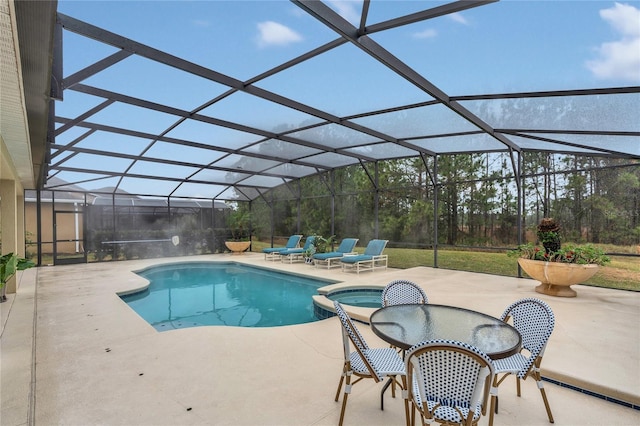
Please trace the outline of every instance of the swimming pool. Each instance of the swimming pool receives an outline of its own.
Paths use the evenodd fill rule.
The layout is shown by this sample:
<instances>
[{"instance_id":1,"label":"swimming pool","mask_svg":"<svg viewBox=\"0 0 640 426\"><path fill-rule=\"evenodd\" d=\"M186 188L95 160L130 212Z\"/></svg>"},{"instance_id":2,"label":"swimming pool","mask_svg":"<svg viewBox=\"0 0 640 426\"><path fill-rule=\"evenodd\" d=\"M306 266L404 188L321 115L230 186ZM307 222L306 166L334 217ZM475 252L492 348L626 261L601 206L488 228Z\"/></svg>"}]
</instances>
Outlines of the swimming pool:
<instances>
[{"instance_id":1,"label":"swimming pool","mask_svg":"<svg viewBox=\"0 0 640 426\"><path fill-rule=\"evenodd\" d=\"M312 295L317 294L317 289L335 281L315 279L229 262L192 262L156 266L135 272L151 282L147 290L119 297L158 331L212 325L252 327L270 327L305 323L319 320L314 314Z\"/></svg>"}]
</instances>

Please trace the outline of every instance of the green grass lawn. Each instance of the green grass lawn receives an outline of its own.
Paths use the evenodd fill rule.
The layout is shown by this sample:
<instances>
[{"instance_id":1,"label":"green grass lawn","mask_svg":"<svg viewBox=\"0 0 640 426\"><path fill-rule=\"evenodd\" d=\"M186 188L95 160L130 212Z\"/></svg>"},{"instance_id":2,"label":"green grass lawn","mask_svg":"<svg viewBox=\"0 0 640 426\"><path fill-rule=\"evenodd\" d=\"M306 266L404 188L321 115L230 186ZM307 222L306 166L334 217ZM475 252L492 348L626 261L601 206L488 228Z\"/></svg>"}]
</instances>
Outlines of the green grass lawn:
<instances>
[{"instance_id":1,"label":"green grass lawn","mask_svg":"<svg viewBox=\"0 0 640 426\"><path fill-rule=\"evenodd\" d=\"M438 250L438 267L448 269L476 272L517 277L518 267L516 259L509 257L504 253L452 250ZM602 287L629 290L640 291L640 257L611 256L611 263L602 268L590 279L584 284ZM434 267L434 250L397 248L388 248L384 250L389 257L389 267L403 269L419 266ZM270 245L266 243L253 241L252 251L259 252ZM363 248L358 246L357 250L362 252Z\"/></svg>"},{"instance_id":2,"label":"green grass lawn","mask_svg":"<svg viewBox=\"0 0 640 426\"><path fill-rule=\"evenodd\" d=\"M442 249L438 251L438 268L466 271L516 277L518 270L516 259L508 256L504 253ZM606 266L601 268L593 277L583 284L601 287L636 291L640 291L640 257L616 256L610 256L612 261ZM434 250L398 248L386 248L385 252L389 257L389 267L403 269L419 266L434 267ZM271 245L266 242L252 241L252 252L258 252ZM628 252L618 247L605 247L608 252ZM43 255L43 265L52 263L50 256L46 258ZM359 252L363 251L364 247L356 247ZM274 246L281 246L277 242ZM90 262L96 259L89 259Z\"/></svg>"}]
</instances>

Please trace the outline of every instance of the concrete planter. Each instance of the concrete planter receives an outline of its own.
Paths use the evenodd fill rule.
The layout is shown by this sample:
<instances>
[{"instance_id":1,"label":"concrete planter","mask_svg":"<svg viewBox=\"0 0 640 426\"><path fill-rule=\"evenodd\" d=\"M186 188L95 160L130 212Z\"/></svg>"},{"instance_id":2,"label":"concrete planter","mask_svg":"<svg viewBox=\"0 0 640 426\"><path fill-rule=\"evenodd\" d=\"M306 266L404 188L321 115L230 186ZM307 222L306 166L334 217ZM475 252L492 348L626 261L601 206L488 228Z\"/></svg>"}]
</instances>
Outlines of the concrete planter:
<instances>
[{"instance_id":1,"label":"concrete planter","mask_svg":"<svg viewBox=\"0 0 640 426\"><path fill-rule=\"evenodd\" d=\"M250 247L251 241L225 241L225 244L228 249L235 255L240 255Z\"/></svg>"},{"instance_id":2,"label":"concrete planter","mask_svg":"<svg viewBox=\"0 0 640 426\"><path fill-rule=\"evenodd\" d=\"M577 293L569 286L586 281L598 271L600 265L594 264L578 264L554 262L549 262L520 258L519 257L518 262L524 271L531 277L541 282L535 289L536 292L549 295L561 297L576 297Z\"/></svg>"}]
</instances>

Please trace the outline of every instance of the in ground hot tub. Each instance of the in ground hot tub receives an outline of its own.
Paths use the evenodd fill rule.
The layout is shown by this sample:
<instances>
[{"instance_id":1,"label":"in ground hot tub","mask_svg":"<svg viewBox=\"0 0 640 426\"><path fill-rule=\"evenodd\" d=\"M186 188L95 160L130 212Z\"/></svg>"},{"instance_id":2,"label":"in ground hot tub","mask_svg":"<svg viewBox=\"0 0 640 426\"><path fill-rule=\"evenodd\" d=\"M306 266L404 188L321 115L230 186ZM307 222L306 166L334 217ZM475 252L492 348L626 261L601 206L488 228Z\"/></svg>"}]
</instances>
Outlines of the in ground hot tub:
<instances>
[{"instance_id":1,"label":"in ground hot tub","mask_svg":"<svg viewBox=\"0 0 640 426\"><path fill-rule=\"evenodd\" d=\"M371 308L376 309L381 307L381 298L383 287L361 287L347 288L343 287L329 290L325 292L319 291L320 295L313 296L314 304L314 314L319 319L325 319L336 315L333 306L333 301L337 301L345 306L348 311L349 307L362 308L370 308L362 312L369 311ZM365 318L357 318L366 322L367 314Z\"/></svg>"},{"instance_id":2,"label":"in ground hot tub","mask_svg":"<svg viewBox=\"0 0 640 426\"><path fill-rule=\"evenodd\" d=\"M342 289L326 294L326 297L331 300L340 302L341 304L345 304L353 306L372 308L377 308L381 307L381 299L382 289Z\"/></svg>"}]
</instances>

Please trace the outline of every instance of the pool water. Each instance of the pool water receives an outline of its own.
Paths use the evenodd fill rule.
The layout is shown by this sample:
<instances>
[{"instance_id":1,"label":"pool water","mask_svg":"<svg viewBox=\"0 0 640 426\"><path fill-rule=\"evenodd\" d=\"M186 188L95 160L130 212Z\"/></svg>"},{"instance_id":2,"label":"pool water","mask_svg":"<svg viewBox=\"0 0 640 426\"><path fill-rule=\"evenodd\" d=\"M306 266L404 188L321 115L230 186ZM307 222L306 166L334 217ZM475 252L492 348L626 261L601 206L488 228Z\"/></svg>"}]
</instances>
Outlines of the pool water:
<instances>
[{"instance_id":1,"label":"pool water","mask_svg":"<svg viewBox=\"0 0 640 426\"><path fill-rule=\"evenodd\" d=\"M373 308L381 308L381 299L382 289L355 289L353 290L343 290L334 292L327 294L327 298L345 304L353 306Z\"/></svg>"},{"instance_id":2,"label":"pool water","mask_svg":"<svg viewBox=\"0 0 640 426\"><path fill-rule=\"evenodd\" d=\"M217 325L251 327L270 327L306 323L319 320L314 315L312 296L318 293L316 289L334 282L310 278L232 263L194 262L151 267L137 273L151 282L146 290L121 297L129 306L156 329L160 331L191 327Z\"/></svg>"}]
</instances>

